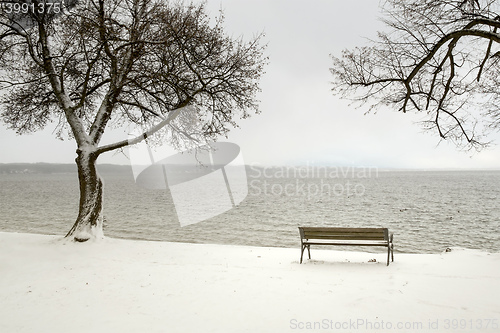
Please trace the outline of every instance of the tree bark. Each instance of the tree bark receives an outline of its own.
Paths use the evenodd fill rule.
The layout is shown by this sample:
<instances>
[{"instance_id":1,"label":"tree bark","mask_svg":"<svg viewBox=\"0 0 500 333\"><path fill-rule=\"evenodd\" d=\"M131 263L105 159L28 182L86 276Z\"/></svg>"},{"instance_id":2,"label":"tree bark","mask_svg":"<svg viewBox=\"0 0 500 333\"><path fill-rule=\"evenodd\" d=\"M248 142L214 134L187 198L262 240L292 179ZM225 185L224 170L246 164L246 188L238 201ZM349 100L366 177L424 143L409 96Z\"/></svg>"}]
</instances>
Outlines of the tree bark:
<instances>
[{"instance_id":1,"label":"tree bark","mask_svg":"<svg viewBox=\"0 0 500 333\"><path fill-rule=\"evenodd\" d=\"M80 193L79 214L73 226L65 237L80 242L84 242L90 239L94 239L103 238L103 219L102 210L103 206L102 202L103 186L103 182L96 168L96 161L99 154L94 151L90 151L78 149L77 152L78 156L76 159L78 170Z\"/></svg>"}]
</instances>

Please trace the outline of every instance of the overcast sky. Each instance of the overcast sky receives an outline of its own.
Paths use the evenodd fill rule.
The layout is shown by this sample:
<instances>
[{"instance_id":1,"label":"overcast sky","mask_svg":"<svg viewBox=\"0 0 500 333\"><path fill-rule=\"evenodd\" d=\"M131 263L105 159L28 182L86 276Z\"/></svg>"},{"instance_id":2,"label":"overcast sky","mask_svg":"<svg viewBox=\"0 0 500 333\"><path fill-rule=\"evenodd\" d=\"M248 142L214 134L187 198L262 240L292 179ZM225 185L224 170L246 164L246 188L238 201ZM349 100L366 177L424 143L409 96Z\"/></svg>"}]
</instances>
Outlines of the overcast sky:
<instances>
[{"instance_id":1,"label":"overcast sky","mask_svg":"<svg viewBox=\"0 0 500 333\"><path fill-rule=\"evenodd\" d=\"M389 109L380 111L376 114L364 115L366 108L355 109L331 94L330 54L339 55L342 49L365 45L367 38L374 38L377 30L383 29L383 25L377 20L380 15L377 0L342 1L338 0L311 0L307 1L289 0L208 0L208 6L214 17L221 6L225 11L227 31L236 37L242 35L249 38L258 33L265 31L270 63L261 82L262 92L259 96L262 113L239 122L240 128L233 130L228 139L241 147L246 164L279 165L290 164L299 165L370 166L384 168L489 168L500 169L500 147L494 147L480 153L466 153L458 151L454 146L446 142L439 143L437 136L423 131L416 122L423 119L419 115L403 114ZM21 162L41 162L74 163L75 145L73 141L61 142L54 138L52 125L42 132L33 135L19 136L4 127L0 127L0 163ZM100 163L127 164L128 160L120 154L109 153L98 158ZM108 136L107 141L120 140L128 137L126 132L117 132ZM500 134L493 138L499 145Z\"/></svg>"}]
</instances>

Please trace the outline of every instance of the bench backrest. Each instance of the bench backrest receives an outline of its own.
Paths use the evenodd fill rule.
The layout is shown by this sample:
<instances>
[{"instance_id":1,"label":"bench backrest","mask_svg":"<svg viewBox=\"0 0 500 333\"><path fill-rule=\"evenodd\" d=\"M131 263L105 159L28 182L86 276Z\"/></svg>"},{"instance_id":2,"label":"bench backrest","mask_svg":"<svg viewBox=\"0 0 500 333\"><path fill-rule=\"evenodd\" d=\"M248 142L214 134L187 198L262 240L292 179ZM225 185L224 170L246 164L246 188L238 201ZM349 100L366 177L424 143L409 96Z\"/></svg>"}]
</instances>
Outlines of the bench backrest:
<instances>
[{"instance_id":1,"label":"bench backrest","mask_svg":"<svg viewBox=\"0 0 500 333\"><path fill-rule=\"evenodd\" d=\"M387 228L350 228L328 227L299 227L301 239L319 239L342 240L378 240L389 241L389 233Z\"/></svg>"}]
</instances>

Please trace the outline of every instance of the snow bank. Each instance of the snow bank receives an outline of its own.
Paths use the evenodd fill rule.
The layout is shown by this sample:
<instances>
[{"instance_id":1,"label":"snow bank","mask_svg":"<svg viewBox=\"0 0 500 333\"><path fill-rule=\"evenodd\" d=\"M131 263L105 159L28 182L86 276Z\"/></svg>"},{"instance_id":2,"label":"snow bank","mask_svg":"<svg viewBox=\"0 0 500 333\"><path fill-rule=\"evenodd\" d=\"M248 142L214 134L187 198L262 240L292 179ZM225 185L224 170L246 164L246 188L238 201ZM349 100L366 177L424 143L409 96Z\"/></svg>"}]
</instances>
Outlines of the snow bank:
<instances>
[{"instance_id":1,"label":"snow bank","mask_svg":"<svg viewBox=\"0 0 500 333\"><path fill-rule=\"evenodd\" d=\"M388 332L500 332L500 255L460 249L440 254L395 254L395 261L388 268L385 264L386 252L382 249L379 254L311 249L312 259L299 266L300 249L270 248L154 242L108 239L93 243L66 243L58 236L6 233L0 233L0 332L251 332Z\"/></svg>"}]
</instances>

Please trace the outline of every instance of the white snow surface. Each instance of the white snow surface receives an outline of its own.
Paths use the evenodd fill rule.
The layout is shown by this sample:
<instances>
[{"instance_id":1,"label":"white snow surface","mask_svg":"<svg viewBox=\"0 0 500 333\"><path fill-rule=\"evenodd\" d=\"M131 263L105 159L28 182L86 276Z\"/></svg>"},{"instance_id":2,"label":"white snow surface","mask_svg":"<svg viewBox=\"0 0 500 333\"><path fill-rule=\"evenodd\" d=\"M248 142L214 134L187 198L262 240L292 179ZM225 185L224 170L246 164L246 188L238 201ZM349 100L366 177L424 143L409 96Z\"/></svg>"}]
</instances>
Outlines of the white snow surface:
<instances>
[{"instance_id":1,"label":"white snow surface","mask_svg":"<svg viewBox=\"0 0 500 333\"><path fill-rule=\"evenodd\" d=\"M0 332L297 332L389 332L497 332L500 324L500 254L461 249L439 254L395 254L395 262L386 267L386 252L382 249L379 253L347 252L311 247L312 258L299 265L300 249L196 244L106 239L81 243L67 242L60 236L0 232ZM453 324L466 325L464 329L453 330Z\"/></svg>"}]
</instances>

